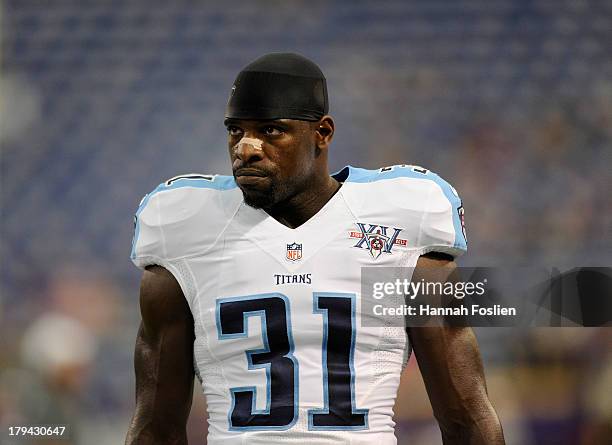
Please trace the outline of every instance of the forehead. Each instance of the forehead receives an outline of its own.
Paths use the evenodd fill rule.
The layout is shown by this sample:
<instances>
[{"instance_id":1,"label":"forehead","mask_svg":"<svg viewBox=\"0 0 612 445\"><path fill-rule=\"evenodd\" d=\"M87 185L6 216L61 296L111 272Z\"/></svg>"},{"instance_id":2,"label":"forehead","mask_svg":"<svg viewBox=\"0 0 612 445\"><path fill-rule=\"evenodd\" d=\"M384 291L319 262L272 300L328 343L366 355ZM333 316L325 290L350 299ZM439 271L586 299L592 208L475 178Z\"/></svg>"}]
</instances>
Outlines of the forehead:
<instances>
[{"instance_id":1,"label":"forehead","mask_svg":"<svg viewBox=\"0 0 612 445\"><path fill-rule=\"evenodd\" d=\"M277 125L292 129L301 130L310 129L312 123L309 121L290 119L259 120L226 118L224 121L224 126L238 126L242 128L250 128L259 127L267 125Z\"/></svg>"}]
</instances>

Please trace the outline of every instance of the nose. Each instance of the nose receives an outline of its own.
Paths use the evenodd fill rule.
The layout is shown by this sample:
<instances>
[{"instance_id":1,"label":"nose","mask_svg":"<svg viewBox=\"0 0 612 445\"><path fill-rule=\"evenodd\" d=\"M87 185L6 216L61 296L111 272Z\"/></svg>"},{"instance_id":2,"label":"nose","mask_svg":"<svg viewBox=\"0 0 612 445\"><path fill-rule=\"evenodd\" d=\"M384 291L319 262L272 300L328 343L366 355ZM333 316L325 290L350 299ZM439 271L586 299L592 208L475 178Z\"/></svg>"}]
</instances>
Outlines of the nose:
<instances>
[{"instance_id":1,"label":"nose","mask_svg":"<svg viewBox=\"0 0 612 445\"><path fill-rule=\"evenodd\" d=\"M263 159L263 141L255 138L249 137L245 135L240 140L233 148L233 151L236 157L244 163L250 163L259 160Z\"/></svg>"}]
</instances>

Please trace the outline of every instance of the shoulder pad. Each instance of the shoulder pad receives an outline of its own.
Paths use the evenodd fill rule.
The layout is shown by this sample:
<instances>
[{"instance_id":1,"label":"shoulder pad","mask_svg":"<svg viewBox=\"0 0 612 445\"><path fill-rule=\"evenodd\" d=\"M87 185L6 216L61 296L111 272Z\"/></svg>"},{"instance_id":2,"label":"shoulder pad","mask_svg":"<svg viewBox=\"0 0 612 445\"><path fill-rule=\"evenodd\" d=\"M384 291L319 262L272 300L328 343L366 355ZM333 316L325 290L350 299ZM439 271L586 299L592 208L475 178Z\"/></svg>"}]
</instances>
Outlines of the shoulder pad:
<instances>
[{"instance_id":1,"label":"shoulder pad","mask_svg":"<svg viewBox=\"0 0 612 445\"><path fill-rule=\"evenodd\" d=\"M240 192L231 176L190 174L177 176L162 183L142 200L135 216L135 231L132 246L131 259L138 266L143 268L152 264L164 265L165 262L203 252L211 246L232 216L241 200Z\"/></svg>"},{"instance_id":2,"label":"shoulder pad","mask_svg":"<svg viewBox=\"0 0 612 445\"><path fill-rule=\"evenodd\" d=\"M464 212L461 200L456 190L447 182L434 172L420 166L401 164L372 170L350 167L350 172L345 182L357 184L368 184L367 189L361 190L360 195L368 194L359 198L360 207L365 213L368 207L374 204L383 211L395 214L390 218L400 226L408 221L415 231L412 245L424 253L436 251L458 256L464 253L467 248L463 216Z\"/></svg>"}]
</instances>

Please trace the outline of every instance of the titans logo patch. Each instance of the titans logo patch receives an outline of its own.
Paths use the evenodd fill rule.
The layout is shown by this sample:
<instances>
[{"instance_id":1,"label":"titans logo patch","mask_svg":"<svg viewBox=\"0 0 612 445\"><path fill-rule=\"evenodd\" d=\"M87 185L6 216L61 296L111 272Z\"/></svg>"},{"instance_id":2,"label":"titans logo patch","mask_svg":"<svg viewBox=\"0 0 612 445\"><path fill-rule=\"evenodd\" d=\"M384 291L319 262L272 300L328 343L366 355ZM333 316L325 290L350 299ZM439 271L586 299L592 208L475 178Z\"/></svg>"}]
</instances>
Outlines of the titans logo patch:
<instances>
[{"instance_id":1,"label":"titans logo patch","mask_svg":"<svg viewBox=\"0 0 612 445\"><path fill-rule=\"evenodd\" d=\"M395 245L406 246L407 240L399 238L402 228L394 228L390 229L388 226L360 223L356 223L358 230L349 231L349 238L359 239L353 247L368 250L373 259L378 259L383 253L388 254L392 254L392 250Z\"/></svg>"}]
</instances>

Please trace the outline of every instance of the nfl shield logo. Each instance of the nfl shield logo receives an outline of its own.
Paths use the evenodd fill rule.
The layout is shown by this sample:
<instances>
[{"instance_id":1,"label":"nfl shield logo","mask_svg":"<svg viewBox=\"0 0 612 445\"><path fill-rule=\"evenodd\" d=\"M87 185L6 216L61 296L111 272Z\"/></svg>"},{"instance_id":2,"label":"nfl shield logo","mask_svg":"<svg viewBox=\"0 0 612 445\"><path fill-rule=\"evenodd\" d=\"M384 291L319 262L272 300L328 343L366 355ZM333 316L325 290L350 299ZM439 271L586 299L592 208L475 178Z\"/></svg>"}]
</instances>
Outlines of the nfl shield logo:
<instances>
[{"instance_id":1,"label":"nfl shield logo","mask_svg":"<svg viewBox=\"0 0 612 445\"><path fill-rule=\"evenodd\" d=\"M299 244L295 242L291 244L287 244L287 247L286 258L291 261L297 261L301 259L302 257L302 244Z\"/></svg>"}]
</instances>

